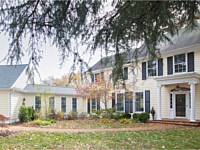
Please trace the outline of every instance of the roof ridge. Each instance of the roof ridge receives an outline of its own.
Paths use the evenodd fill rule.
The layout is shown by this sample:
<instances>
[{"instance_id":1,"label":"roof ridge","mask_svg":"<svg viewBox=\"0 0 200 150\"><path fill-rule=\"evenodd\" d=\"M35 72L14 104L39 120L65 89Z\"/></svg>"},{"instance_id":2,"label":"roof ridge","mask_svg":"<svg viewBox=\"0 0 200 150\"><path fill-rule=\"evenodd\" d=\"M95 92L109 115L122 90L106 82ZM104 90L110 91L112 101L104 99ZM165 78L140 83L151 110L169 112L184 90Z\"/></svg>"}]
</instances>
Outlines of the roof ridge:
<instances>
[{"instance_id":1,"label":"roof ridge","mask_svg":"<svg viewBox=\"0 0 200 150\"><path fill-rule=\"evenodd\" d=\"M54 87L67 88L75 89L72 87L68 87L60 86L48 85L36 84L27 84L30 85L37 86L41 86Z\"/></svg>"}]
</instances>

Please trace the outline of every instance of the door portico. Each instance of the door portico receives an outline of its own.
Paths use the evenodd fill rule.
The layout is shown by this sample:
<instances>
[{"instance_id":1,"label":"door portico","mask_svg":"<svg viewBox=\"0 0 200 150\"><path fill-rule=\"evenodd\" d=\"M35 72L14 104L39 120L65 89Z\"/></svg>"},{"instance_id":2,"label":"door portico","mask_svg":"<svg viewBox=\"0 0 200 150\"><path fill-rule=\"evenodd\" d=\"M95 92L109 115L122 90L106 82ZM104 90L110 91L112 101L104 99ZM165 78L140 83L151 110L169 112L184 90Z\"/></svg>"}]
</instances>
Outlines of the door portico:
<instances>
[{"instance_id":1,"label":"door portico","mask_svg":"<svg viewBox=\"0 0 200 150\"><path fill-rule=\"evenodd\" d=\"M200 83L199 82L200 75L195 73L188 73L186 74L175 75L171 76L163 77L156 78L157 82L157 119L160 120L162 119L161 109L162 103L162 94L161 96L162 87L168 85L176 85L184 83L185 83L190 86L189 87L186 93L186 91L183 91L187 89L185 87L181 87L184 89L179 91L169 91L170 98L168 99L171 99L173 103L171 104L169 104L169 118L185 117L191 121L195 121L195 105L196 99L195 95L196 91L196 84ZM177 114L181 115L180 114L182 113L182 116L179 116ZM171 92L171 96L170 94Z\"/></svg>"}]
</instances>

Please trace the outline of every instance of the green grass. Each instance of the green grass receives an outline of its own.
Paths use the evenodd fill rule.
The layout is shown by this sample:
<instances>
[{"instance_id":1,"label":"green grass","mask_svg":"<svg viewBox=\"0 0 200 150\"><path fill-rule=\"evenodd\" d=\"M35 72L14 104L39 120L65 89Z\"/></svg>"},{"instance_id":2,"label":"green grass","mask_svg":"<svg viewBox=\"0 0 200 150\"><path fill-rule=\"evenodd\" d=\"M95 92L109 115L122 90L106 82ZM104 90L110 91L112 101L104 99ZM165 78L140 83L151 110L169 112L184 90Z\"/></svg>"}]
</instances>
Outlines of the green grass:
<instances>
[{"instance_id":1,"label":"green grass","mask_svg":"<svg viewBox=\"0 0 200 150\"><path fill-rule=\"evenodd\" d=\"M87 133L73 133L69 134L65 133L43 133L35 132L23 133L14 135L7 137L0 137L0 149L151 149L149 148L158 149L164 148L171 149L199 149L200 147L199 136L200 138L200 128L195 128L177 127L179 128L158 131L156 130L152 131L120 132L111 132L91 133L93 132Z\"/></svg>"}]
</instances>

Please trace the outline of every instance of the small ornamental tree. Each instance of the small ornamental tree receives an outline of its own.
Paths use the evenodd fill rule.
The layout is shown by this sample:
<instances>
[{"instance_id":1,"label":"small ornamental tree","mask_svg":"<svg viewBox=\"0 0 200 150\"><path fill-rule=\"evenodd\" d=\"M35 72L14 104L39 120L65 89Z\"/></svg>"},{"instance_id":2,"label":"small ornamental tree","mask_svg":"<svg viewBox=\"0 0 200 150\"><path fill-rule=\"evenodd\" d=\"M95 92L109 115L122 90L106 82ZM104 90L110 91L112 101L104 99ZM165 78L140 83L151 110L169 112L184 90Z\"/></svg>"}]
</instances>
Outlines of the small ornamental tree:
<instances>
[{"instance_id":1,"label":"small ornamental tree","mask_svg":"<svg viewBox=\"0 0 200 150\"><path fill-rule=\"evenodd\" d=\"M108 101L112 99L111 96L111 92L113 88L112 84L110 79L100 78L102 79L97 79L97 81L95 82L91 82L87 81L81 84L83 85L77 88L77 93L85 98L89 98L90 99L95 98L99 98L100 100L104 105L105 109L107 109L107 105Z\"/></svg>"}]
</instances>

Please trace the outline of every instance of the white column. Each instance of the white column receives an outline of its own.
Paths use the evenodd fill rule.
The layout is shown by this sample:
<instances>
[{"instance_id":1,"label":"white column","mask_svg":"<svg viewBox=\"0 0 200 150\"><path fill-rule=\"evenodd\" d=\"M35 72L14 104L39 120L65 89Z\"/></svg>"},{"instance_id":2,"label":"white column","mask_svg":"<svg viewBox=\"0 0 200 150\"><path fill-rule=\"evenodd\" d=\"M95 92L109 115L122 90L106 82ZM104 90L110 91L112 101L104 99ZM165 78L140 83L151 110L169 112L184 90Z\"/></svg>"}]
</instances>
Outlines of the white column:
<instances>
[{"instance_id":1,"label":"white column","mask_svg":"<svg viewBox=\"0 0 200 150\"><path fill-rule=\"evenodd\" d=\"M158 85L157 88L157 120L161 120L161 85Z\"/></svg>"},{"instance_id":2,"label":"white column","mask_svg":"<svg viewBox=\"0 0 200 150\"><path fill-rule=\"evenodd\" d=\"M195 121L195 84L193 83L190 84L191 100L191 104L190 117L190 121Z\"/></svg>"}]
</instances>

